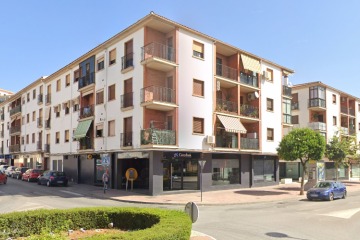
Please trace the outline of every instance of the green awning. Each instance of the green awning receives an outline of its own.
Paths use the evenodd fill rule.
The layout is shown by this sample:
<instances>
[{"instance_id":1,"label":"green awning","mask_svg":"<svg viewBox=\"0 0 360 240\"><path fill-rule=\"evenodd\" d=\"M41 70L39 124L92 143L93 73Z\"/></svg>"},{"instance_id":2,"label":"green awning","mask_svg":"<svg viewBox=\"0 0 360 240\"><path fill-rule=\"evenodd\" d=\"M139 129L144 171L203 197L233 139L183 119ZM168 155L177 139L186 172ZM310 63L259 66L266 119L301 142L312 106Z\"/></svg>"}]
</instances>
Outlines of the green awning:
<instances>
[{"instance_id":1,"label":"green awning","mask_svg":"<svg viewBox=\"0 0 360 240\"><path fill-rule=\"evenodd\" d=\"M74 133L74 138L77 139L84 138L86 135L93 120L90 119L90 120L81 121L79 122L77 127Z\"/></svg>"}]
</instances>

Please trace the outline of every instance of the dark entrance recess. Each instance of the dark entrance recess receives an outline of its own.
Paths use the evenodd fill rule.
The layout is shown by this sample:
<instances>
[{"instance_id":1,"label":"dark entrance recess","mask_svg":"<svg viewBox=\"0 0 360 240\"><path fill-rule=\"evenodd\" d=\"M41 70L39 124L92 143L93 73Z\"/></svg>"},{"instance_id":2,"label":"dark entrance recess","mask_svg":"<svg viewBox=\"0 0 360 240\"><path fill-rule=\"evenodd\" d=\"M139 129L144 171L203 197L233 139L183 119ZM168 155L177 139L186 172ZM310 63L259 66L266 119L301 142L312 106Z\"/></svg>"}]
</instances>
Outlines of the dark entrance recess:
<instances>
[{"instance_id":1,"label":"dark entrance recess","mask_svg":"<svg viewBox=\"0 0 360 240\"><path fill-rule=\"evenodd\" d=\"M125 174L128 168L135 168L138 174L138 178L133 182L133 188L136 189L149 189L149 159L145 158L140 158L136 159L130 158L132 159L121 159L119 160L119 164L120 168L119 168L121 179L121 189L125 189L127 187L125 186L126 182Z\"/></svg>"}]
</instances>

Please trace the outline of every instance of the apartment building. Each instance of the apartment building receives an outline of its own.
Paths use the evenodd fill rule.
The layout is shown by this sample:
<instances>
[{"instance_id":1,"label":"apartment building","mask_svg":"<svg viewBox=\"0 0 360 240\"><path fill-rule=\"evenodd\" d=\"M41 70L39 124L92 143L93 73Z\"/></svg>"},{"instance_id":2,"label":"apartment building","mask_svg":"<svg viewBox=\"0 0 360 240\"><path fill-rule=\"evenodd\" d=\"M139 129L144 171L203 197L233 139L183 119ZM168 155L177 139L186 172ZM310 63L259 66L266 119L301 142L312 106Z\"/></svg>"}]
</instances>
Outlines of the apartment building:
<instances>
[{"instance_id":1,"label":"apartment building","mask_svg":"<svg viewBox=\"0 0 360 240\"><path fill-rule=\"evenodd\" d=\"M13 92L7 90L1 89L0 90L0 103L4 102L5 101L10 98L11 95L13 95ZM4 158L9 158L9 156L5 156L4 151L4 145L3 141L0 141L0 162L2 162L6 159ZM0 107L0 122L3 122L5 118L5 116L4 109ZM4 125L2 124L0 124L0 138L3 138L4 136Z\"/></svg>"},{"instance_id":2,"label":"apartment building","mask_svg":"<svg viewBox=\"0 0 360 240\"><path fill-rule=\"evenodd\" d=\"M152 195L172 190L200 190L200 171L199 160L206 160L203 170L202 181L203 190L260 186L279 183L279 165L276 149L285 130L291 126L291 89L287 81L292 70L230 45L156 14L152 12L129 27L49 76L41 78L17 93L8 100L0 104L6 114L4 121L5 134L1 141L5 142L4 153L10 155L12 164L43 168L64 170L74 182L89 184L101 184L101 177L105 169L109 168L112 188L123 189L131 184L134 189L145 189Z\"/></svg>"},{"instance_id":3,"label":"apartment building","mask_svg":"<svg viewBox=\"0 0 360 240\"><path fill-rule=\"evenodd\" d=\"M341 137L356 136L358 143L360 140L360 99L349 94L336 89L321 82L310 82L292 86L292 121L293 127L308 127L318 132L324 136L328 143L334 135ZM324 157L322 160L316 163L310 163L309 172L309 178L316 178L320 180L331 180L335 178L335 171L338 171L338 175L340 179L360 179L360 166L358 161L350 160L349 166L345 165L340 167L341 168L336 170L333 162ZM298 162L287 162L280 160L280 177L298 179L301 175L301 164ZM293 129L288 127L287 131Z\"/></svg>"}]
</instances>

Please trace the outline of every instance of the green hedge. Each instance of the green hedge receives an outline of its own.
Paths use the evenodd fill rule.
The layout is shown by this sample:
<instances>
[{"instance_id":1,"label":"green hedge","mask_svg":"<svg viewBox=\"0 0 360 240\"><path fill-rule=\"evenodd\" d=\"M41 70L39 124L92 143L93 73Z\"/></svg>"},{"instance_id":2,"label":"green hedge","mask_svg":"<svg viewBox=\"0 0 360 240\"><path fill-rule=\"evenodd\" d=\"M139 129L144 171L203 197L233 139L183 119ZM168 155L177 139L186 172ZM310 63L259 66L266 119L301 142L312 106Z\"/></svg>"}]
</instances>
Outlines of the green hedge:
<instances>
[{"instance_id":1,"label":"green hedge","mask_svg":"<svg viewBox=\"0 0 360 240\"><path fill-rule=\"evenodd\" d=\"M79 208L64 210L39 210L23 212L17 212L0 215L0 239L32 236L28 239L62 239L59 233L70 230L79 230L80 228L89 229L107 228L108 224L112 222L115 228L127 231L126 233L116 234L106 234L102 233L86 239L141 239L162 240L171 239L188 240L190 237L192 224L189 216L185 213L180 211L149 208L117 208L103 207L101 208Z\"/></svg>"}]
</instances>

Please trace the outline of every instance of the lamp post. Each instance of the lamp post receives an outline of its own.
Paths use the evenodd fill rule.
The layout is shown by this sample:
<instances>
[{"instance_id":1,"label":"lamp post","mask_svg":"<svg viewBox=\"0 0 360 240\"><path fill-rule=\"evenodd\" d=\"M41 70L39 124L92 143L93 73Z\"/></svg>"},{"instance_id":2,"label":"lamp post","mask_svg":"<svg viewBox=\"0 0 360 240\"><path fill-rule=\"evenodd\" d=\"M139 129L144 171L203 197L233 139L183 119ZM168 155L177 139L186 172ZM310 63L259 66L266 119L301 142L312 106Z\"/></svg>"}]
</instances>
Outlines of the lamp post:
<instances>
[{"instance_id":1,"label":"lamp post","mask_svg":"<svg viewBox=\"0 0 360 240\"><path fill-rule=\"evenodd\" d=\"M199 160L200 170L201 170L200 177L200 184L201 198L201 203L202 201L202 176L204 165L205 167L206 160Z\"/></svg>"}]
</instances>

